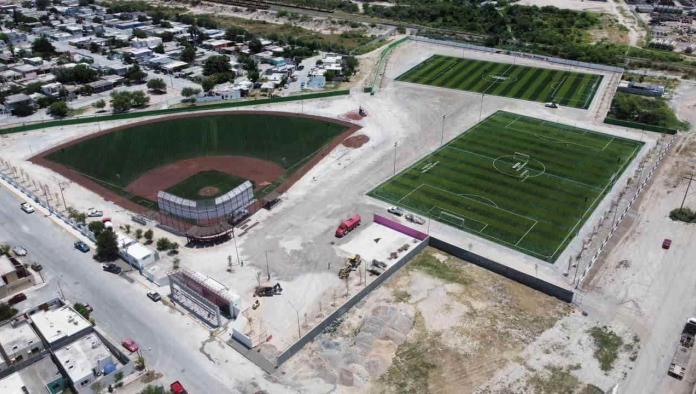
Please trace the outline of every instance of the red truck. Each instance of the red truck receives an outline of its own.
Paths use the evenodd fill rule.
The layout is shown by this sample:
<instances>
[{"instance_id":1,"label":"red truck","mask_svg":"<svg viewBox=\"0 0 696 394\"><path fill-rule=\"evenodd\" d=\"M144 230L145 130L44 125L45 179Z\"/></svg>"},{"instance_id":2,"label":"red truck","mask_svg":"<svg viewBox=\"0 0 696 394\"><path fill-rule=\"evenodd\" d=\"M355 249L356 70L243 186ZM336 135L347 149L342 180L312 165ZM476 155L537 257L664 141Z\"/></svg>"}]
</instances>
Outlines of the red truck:
<instances>
[{"instance_id":1,"label":"red truck","mask_svg":"<svg viewBox=\"0 0 696 394\"><path fill-rule=\"evenodd\" d=\"M175 394L186 394L188 393L181 383L178 380L170 384L170 391Z\"/></svg>"},{"instance_id":2,"label":"red truck","mask_svg":"<svg viewBox=\"0 0 696 394\"><path fill-rule=\"evenodd\" d=\"M361 218L359 214L356 214L351 217L347 219L343 220L336 230L335 235L338 239L344 236L349 232L353 230L361 224Z\"/></svg>"}]
</instances>

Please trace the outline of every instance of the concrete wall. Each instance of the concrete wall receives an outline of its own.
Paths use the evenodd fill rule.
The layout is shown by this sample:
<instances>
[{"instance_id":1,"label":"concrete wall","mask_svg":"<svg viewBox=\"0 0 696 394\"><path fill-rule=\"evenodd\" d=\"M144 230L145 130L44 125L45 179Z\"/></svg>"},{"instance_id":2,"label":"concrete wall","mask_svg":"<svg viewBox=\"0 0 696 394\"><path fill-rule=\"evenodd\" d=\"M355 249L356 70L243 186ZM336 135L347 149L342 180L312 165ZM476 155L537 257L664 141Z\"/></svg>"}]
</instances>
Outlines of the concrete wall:
<instances>
[{"instance_id":1,"label":"concrete wall","mask_svg":"<svg viewBox=\"0 0 696 394\"><path fill-rule=\"evenodd\" d=\"M307 344L324 331L324 329L345 313L388 279L425 248L428 244L427 240L418 244L384 272L331 314L318 325L308 332L297 342L292 345L277 357L276 367L281 365L290 358Z\"/></svg>"},{"instance_id":2,"label":"concrete wall","mask_svg":"<svg viewBox=\"0 0 696 394\"><path fill-rule=\"evenodd\" d=\"M436 238L430 237L429 242L430 246L441 251L477 265L488 270L518 282L568 303L572 302L574 293L570 290L555 285L530 275L521 272L504 265L443 241Z\"/></svg>"}]
</instances>

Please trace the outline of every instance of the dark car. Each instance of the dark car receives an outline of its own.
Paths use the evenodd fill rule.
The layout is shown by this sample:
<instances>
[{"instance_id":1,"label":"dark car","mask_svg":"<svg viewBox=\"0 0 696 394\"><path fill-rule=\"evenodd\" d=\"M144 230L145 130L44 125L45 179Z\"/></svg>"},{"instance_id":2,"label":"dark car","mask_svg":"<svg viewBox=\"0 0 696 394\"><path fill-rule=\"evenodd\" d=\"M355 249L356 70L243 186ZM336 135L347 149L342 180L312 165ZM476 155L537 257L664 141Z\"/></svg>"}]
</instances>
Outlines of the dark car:
<instances>
[{"instance_id":1,"label":"dark car","mask_svg":"<svg viewBox=\"0 0 696 394\"><path fill-rule=\"evenodd\" d=\"M86 253L90 251L90 249L88 245L82 241L77 241L74 243L74 247L78 250L84 253Z\"/></svg>"},{"instance_id":2,"label":"dark car","mask_svg":"<svg viewBox=\"0 0 696 394\"><path fill-rule=\"evenodd\" d=\"M32 265L31 263L31 267L34 271L38 272L42 270L43 269L42 265L37 263L33 263Z\"/></svg>"},{"instance_id":3,"label":"dark car","mask_svg":"<svg viewBox=\"0 0 696 394\"><path fill-rule=\"evenodd\" d=\"M103 270L109 272L116 274L120 274L122 270L119 266L113 263L111 263L103 266Z\"/></svg>"},{"instance_id":4,"label":"dark car","mask_svg":"<svg viewBox=\"0 0 696 394\"><path fill-rule=\"evenodd\" d=\"M665 249L669 249L671 247L672 241L671 239L664 239L663 243L662 244L662 248Z\"/></svg>"},{"instance_id":5,"label":"dark car","mask_svg":"<svg viewBox=\"0 0 696 394\"><path fill-rule=\"evenodd\" d=\"M10 305L14 305L27 299L27 296L23 293L18 293L12 297L8 300L8 304Z\"/></svg>"},{"instance_id":6,"label":"dark car","mask_svg":"<svg viewBox=\"0 0 696 394\"><path fill-rule=\"evenodd\" d=\"M159 293L158 292L150 291L152 292L148 292L147 295L152 301L157 302L161 300L161 297Z\"/></svg>"}]
</instances>

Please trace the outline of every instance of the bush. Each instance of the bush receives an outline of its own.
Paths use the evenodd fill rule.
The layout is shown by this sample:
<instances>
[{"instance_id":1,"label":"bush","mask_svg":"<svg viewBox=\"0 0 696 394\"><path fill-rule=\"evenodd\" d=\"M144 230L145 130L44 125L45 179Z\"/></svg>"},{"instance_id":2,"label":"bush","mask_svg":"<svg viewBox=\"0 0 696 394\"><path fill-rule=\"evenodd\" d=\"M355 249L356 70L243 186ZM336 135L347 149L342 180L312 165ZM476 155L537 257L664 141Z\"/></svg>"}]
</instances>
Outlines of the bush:
<instances>
[{"instance_id":1,"label":"bush","mask_svg":"<svg viewBox=\"0 0 696 394\"><path fill-rule=\"evenodd\" d=\"M65 102L63 101L56 101L49 106L47 111L51 116L58 117L63 117L67 116L69 112L69 108Z\"/></svg>"},{"instance_id":2,"label":"bush","mask_svg":"<svg viewBox=\"0 0 696 394\"><path fill-rule=\"evenodd\" d=\"M157 240L156 247L158 251L163 251L168 250L172 248L172 243L168 238L164 237Z\"/></svg>"},{"instance_id":3,"label":"bush","mask_svg":"<svg viewBox=\"0 0 696 394\"><path fill-rule=\"evenodd\" d=\"M97 238L96 242L97 250L95 257L98 261L115 261L118 257L118 251L117 238L114 232L109 230L106 230L101 232Z\"/></svg>"},{"instance_id":4,"label":"bush","mask_svg":"<svg viewBox=\"0 0 696 394\"><path fill-rule=\"evenodd\" d=\"M18 311L7 304L5 303L0 303L0 321L3 321L11 318L16 315Z\"/></svg>"},{"instance_id":5,"label":"bush","mask_svg":"<svg viewBox=\"0 0 696 394\"><path fill-rule=\"evenodd\" d=\"M73 307L76 311L86 319L90 320L90 312L84 304L79 303L75 303Z\"/></svg>"},{"instance_id":6,"label":"bush","mask_svg":"<svg viewBox=\"0 0 696 394\"><path fill-rule=\"evenodd\" d=\"M684 222L689 223L696 221L696 212L694 212L688 208L678 208L671 211L669 215L670 219L676 221L680 221Z\"/></svg>"},{"instance_id":7,"label":"bush","mask_svg":"<svg viewBox=\"0 0 696 394\"><path fill-rule=\"evenodd\" d=\"M88 229L93 233L95 237L97 237L104 231L105 227L104 223L100 221L93 221L88 224Z\"/></svg>"}]
</instances>

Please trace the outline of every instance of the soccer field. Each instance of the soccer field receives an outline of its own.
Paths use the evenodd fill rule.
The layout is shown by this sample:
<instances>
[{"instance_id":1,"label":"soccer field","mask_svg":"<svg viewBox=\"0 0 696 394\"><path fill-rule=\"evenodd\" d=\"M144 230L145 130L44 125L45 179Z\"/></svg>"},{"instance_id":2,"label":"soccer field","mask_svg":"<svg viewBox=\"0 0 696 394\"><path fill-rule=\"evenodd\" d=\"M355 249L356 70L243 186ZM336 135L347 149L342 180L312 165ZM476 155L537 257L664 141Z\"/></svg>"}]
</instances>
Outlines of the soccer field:
<instances>
[{"instance_id":1,"label":"soccer field","mask_svg":"<svg viewBox=\"0 0 696 394\"><path fill-rule=\"evenodd\" d=\"M638 151L642 143L530 117L499 111L371 191L369 195L507 246L549 262L554 262Z\"/></svg>"},{"instance_id":2,"label":"soccer field","mask_svg":"<svg viewBox=\"0 0 696 394\"><path fill-rule=\"evenodd\" d=\"M412 68L396 79L400 81L471 91L479 93L543 102L554 102L560 105L585 109L589 107L602 79L601 75L574 72L468 59L438 55L434 55Z\"/></svg>"}]
</instances>

